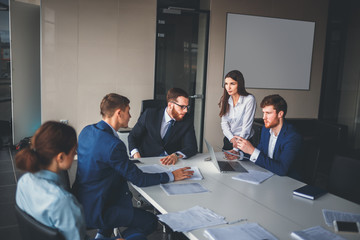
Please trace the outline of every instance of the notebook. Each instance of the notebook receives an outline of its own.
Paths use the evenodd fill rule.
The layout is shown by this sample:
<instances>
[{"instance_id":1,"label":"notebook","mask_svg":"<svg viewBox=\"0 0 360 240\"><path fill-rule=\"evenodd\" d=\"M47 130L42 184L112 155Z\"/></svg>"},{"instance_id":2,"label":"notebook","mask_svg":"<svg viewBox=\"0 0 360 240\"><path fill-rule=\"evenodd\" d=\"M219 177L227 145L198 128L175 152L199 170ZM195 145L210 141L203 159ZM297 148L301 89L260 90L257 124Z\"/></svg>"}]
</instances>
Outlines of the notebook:
<instances>
[{"instance_id":1,"label":"notebook","mask_svg":"<svg viewBox=\"0 0 360 240\"><path fill-rule=\"evenodd\" d=\"M304 186L294 190L293 193L295 195L313 200L325 194L326 192L326 191L322 189L315 186L310 185L306 185Z\"/></svg>"},{"instance_id":2,"label":"notebook","mask_svg":"<svg viewBox=\"0 0 360 240\"><path fill-rule=\"evenodd\" d=\"M217 158L216 156L213 147L205 140L205 142L208 150L210 154L211 160L219 172L248 172L239 162L234 160L232 161L222 161L218 159Z\"/></svg>"}]
</instances>

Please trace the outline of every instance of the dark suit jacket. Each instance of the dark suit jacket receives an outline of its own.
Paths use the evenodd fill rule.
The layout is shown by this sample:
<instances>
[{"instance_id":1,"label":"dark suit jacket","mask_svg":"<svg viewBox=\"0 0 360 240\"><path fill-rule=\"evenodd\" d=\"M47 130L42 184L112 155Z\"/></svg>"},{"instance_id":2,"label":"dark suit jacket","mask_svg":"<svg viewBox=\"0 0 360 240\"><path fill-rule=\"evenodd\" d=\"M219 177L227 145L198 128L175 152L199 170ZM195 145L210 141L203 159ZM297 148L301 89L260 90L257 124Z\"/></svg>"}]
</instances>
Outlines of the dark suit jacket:
<instances>
[{"instance_id":1,"label":"dark suit jacket","mask_svg":"<svg viewBox=\"0 0 360 240\"><path fill-rule=\"evenodd\" d=\"M278 175L282 176L287 175L294 178L298 179L299 176L295 168L295 160L300 154L302 140L301 136L297 133L292 125L284 121L283 125L277 139L274 151L273 158L268 157L268 151L270 135L269 129L265 128L264 125L262 129L260 142L257 148L261 151L255 163L258 165L267 169Z\"/></svg>"},{"instance_id":2,"label":"dark suit jacket","mask_svg":"<svg viewBox=\"0 0 360 240\"><path fill-rule=\"evenodd\" d=\"M133 217L132 195L129 190L127 182L128 180L138 186L147 186L161 183L165 183L169 181L167 173L154 174L144 173L133 163L129 161L125 145L121 140L114 136L113 132L109 125L102 120L96 124L87 126L83 129L79 136L78 143L78 164L75 182L73 186L73 191L84 209L87 227L94 228L111 228L119 226L125 226L129 224Z\"/></svg>"},{"instance_id":3,"label":"dark suit jacket","mask_svg":"<svg viewBox=\"0 0 360 240\"><path fill-rule=\"evenodd\" d=\"M140 117L128 137L128 144L130 153L136 147L139 151L141 156L144 157L160 156L165 150L169 155L179 150L189 158L197 153L197 145L193 122L189 115L187 114L182 121L176 121L171 132L168 142L164 144L160 134L161 125L164 114L165 108L151 108L146 110Z\"/></svg>"}]
</instances>

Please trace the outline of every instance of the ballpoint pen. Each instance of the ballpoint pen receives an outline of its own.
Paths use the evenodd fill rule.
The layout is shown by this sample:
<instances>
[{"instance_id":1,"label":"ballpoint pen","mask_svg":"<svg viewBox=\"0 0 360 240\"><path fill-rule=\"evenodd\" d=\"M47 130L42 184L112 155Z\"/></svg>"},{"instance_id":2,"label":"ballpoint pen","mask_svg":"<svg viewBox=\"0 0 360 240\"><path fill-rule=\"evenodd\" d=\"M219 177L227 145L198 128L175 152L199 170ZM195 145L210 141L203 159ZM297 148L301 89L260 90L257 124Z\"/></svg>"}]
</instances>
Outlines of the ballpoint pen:
<instances>
[{"instance_id":1,"label":"ballpoint pen","mask_svg":"<svg viewBox=\"0 0 360 240\"><path fill-rule=\"evenodd\" d=\"M239 219L226 223L229 224L233 224L244 221L247 221L247 219Z\"/></svg>"}]
</instances>

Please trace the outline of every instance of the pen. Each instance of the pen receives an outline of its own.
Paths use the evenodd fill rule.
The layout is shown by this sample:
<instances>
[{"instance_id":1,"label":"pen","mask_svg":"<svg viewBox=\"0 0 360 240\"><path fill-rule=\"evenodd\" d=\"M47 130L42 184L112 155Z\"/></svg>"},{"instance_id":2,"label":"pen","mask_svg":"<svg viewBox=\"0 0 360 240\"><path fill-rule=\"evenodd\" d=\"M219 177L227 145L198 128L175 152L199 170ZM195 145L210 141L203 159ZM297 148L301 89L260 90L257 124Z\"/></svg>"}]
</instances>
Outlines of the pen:
<instances>
[{"instance_id":1,"label":"pen","mask_svg":"<svg viewBox=\"0 0 360 240\"><path fill-rule=\"evenodd\" d=\"M233 224L244 221L247 221L247 219L239 219L226 223L229 224Z\"/></svg>"}]
</instances>

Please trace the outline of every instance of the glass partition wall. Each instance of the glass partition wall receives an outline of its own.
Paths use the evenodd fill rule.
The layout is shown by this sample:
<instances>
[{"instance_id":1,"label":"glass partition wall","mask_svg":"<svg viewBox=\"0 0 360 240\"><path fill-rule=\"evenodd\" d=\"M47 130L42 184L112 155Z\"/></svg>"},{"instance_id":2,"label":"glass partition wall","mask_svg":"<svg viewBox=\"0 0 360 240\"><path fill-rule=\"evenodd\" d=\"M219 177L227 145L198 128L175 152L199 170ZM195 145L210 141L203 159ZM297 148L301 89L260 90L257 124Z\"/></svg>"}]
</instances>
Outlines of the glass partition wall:
<instances>
[{"instance_id":1,"label":"glass partition wall","mask_svg":"<svg viewBox=\"0 0 360 240\"><path fill-rule=\"evenodd\" d=\"M9 0L0 0L0 149L5 146L10 146L12 141L11 122L12 117L11 106L11 78L10 55L10 48L9 25Z\"/></svg>"}]
</instances>

